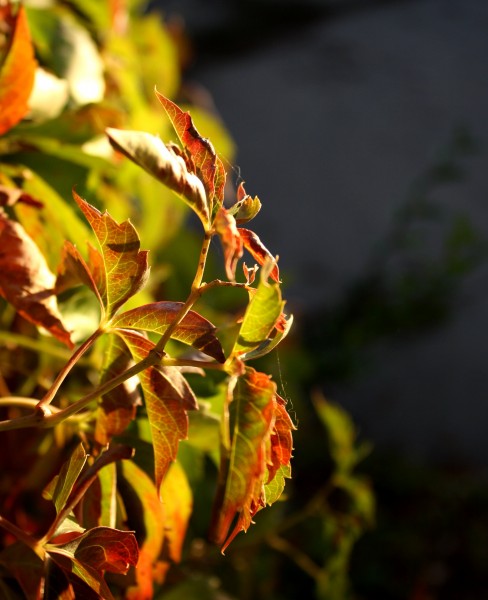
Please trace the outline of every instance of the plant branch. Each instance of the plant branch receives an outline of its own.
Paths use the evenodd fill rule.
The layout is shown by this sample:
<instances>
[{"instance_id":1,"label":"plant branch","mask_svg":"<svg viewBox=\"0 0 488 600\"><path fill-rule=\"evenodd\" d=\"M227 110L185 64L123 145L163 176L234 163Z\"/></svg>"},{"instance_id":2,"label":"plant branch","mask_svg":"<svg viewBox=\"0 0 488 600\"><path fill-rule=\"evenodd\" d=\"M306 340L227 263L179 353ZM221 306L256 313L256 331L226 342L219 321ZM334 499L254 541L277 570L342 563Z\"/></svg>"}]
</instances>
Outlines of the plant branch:
<instances>
[{"instance_id":1,"label":"plant branch","mask_svg":"<svg viewBox=\"0 0 488 600\"><path fill-rule=\"evenodd\" d=\"M103 332L102 330L98 329L82 344L78 348L72 355L59 373L52 385L43 398L38 403L37 408L41 410L51 403L64 380L72 369L83 355L93 344L96 340Z\"/></svg>"},{"instance_id":2,"label":"plant branch","mask_svg":"<svg viewBox=\"0 0 488 600\"><path fill-rule=\"evenodd\" d=\"M317 580L322 576L322 570L308 555L285 539L276 535L270 535L266 537L267 544L272 548L286 555L305 572L314 579Z\"/></svg>"},{"instance_id":3,"label":"plant branch","mask_svg":"<svg viewBox=\"0 0 488 600\"><path fill-rule=\"evenodd\" d=\"M18 540L22 542L34 550L37 547L38 543L35 539L5 518L0 515L0 526L6 531L13 535Z\"/></svg>"}]
</instances>

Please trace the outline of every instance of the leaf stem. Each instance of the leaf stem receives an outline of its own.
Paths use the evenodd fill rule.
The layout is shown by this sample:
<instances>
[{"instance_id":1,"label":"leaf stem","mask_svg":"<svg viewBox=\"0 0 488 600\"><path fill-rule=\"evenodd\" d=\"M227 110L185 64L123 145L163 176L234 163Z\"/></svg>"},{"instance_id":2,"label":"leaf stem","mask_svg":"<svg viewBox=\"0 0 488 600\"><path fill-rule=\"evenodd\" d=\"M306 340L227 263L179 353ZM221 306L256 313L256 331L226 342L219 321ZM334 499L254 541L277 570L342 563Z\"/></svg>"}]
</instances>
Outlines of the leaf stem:
<instances>
[{"instance_id":1,"label":"leaf stem","mask_svg":"<svg viewBox=\"0 0 488 600\"><path fill-rule=\"evenodd\" d=\"M34 550L37 546L38 542L33 538L7 519L0 515L0 527L14 536L19 540Z\"/></svg>"},{"instance_id":2,"label":"leaf stem","mask_svg":"<svg viewBox=\"0 0 488 600\"><path fill-rule=\"evenodd\" d=\"M98 328L87 340L85 340L71 356L59 373L52 385L41 400L37 403L37 409L41 410L52 402L61 385L71 370L83 355L93 344L96 340L104 331Z\"/></svg>"}]
</instances>

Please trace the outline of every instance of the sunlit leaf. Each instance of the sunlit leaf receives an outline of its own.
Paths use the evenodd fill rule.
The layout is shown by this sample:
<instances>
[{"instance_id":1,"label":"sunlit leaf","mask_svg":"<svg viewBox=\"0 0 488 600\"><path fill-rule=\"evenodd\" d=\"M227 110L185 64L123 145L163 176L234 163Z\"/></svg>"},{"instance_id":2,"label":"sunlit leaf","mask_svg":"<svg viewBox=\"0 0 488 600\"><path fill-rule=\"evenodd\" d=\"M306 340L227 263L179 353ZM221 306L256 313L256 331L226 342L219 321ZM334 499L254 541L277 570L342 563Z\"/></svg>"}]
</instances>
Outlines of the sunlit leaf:
<instances>
[{"instance_id":1,"label":"sunlit leaf","mask_svg":"<svg viewBox=\"0 0 488 600\"><path fill-rule=\"evenodd\" d=\"M63 323L58 309L54 290L56 278L49 268L43 256L34 242L25 232L20 224L9 219L0 207L0 294L27 320L46 329L55 337L72 348L70 336Z\"/></svg>"},{"instance_id":2,"label":"sunlit leaf","mask_svg":"<svg viewBox=\"0 0 488 600\"><path fill-rule=\"evenodd\" d=\"M28 111L28 101L34 82L35 71L37 64L35 60L26 14L24 8L20 6L15 17L11 14L3 21L3 25L11 28L11 38L7 55L0 68L0 135L6 132L20 121ZM10 5L6 5L8 12Z\"/></svg>"},{"instance_id":3,"label":"sunlit leaf","mask_svg":"<svg viewBox=\"0 0 488 600\"><path fill-rule=\"evenodd\" d=\"M272 505L281 497L285 487L286 479L291 478L291 465L281 465L276 471L272 480L265 484L264 488L265 500L267 505Z\"/></svg>"},{"instance_id":4,"label":"sunlit leaf","mask_svg":"<svg viewBox=\"0 0 488 600\"><path fill-rule=\"evenodd\" d=\"M267 261L271 261L273 265L269 275L274 281L278 283L280 282L279 275L279 271L276 259L267 249L262 243L260 239L253 231L243 228L239 228L239 232L244 246L260 265L264 265Z\"/></svg>"},{"instance_id":5,"label":"sunlit leaf","mask_svg":"<svg viewBox=\"0 0 488 600\"><path fill-rule=\"evenodd\" d=\"M293 323L293 316L291 315L286 319L284 319L283 330L278 330L278 322L275 326L277 331L273 337L268 338L253 350L240 356L242 360L251 360L259 358L271 352L288 334Z\"/></svg>"},{"instance_id":6,"label":"sunlit leaf","mask_svg":"<svg viewBox=\"0 0 488 600\"><path fill-rule=\"evenodd\" d=\"M229 408L231 446L228 456L223 455L220 476L221 484L214 504L211 537L225 548L239 531L247 530L254 515L265 503L263 489L267 473L267 448L274 423L274 398L276 391L276 386L268 376L247 367L245 374L237 380ZM237 516L236 524L229 535L230 526Z\"/></svg>"},{"instance_id":7,"label":"sunlit leaf","mask_svg":"<svg viewBox=\"0 0 488 600\"><path fill-rule=\"evenodd\" d=\"M145 403L151 429L155 458L155 477L156 487L158 491L171 462L176 459L179 440L186 439L188 432L188 417L185 408L186 399L182 395L181 390L174 385L172 379L179 370L175 368L164 369L152 367L141 372L139 376L144 395ZM146 357L155 345L139 333L128 330L122 330L118 333L123 337L135 359L139 361ZM187 392L191 392L188 385Z\"/></svg>"},{"instance_id":8,"label":"sunlit leaf","mask_svg":"<svg viewBox=\"0 0 488 600\"><path fill-rule=\"evenodd\" d=\"M115 528L117 512L116 503L117 478L116 471L116 465L112 463L99 470L97 477L83 497L82 504L82 519L79 520L84 524L85 529L95 527L102 526Z\"/></svg>"},{"instance_id":9,"label":"sunlit leaf","mask_svg":"<svg viewBox=\"0 0 488 600\"><path fill-rule=\"evenodd\" d=\"M243 254L244 249L241 237L236 225L235 218L222 206L215 216L214 226L223 246L224 254L225 268L227 277L230 281L234 281L237 264Z\"/></svg>"},{"instance_id":10,"label":"sunlit leaf","mask_svg":"<svg viewBox=\"0 0 488 600\"><path fill-rule=\"evenodd\" d=\"M134 329L154 332L162 335L174 321L182 307L182 303L178 302L161 301L144 305L117 315L112 321L112 328ZM221 345L215 334L216 328L212 323L194 311L190 311L174 330L171 337L193 347L223 363L225 359Z\"/></svg>"},{"instance_id":11,"label":"sunlit leaf","mask_svg":"<svg viewBox=\"0 0 488 600\"><path fill-rule=\"evenodd\" d=\"M205 190L201 180L194 174L189 171L183 157L179 154L174 146L164 144L159 137L141 131L127 131L108 128L107 135L113 147L145 170L159 181L181 196L186 202L199 216L204 226L208 226L210 215Z\"/></svg>"},{"instance_id":12,"label":"sunlit leaf","mask_svg":"<svg viewBox=\"0 0 488 600\"><path fill-rule=\"evenodd\" d=\"M139 559L135 575L137 584L128 589L127 595L129 599L151 598L153 594L153 566L159 557L163 544L165 524L164 507L153 482L144 471L139 468L133 461L126 461L121 466L120 490L129 522L135 528L139 547Z\"/></svg>"},{"instance_id":13,"label":"sunlit leaf","mask_svg":"<svg viewBox=\"0 0 488 600\"><path fill-rule=\"evenodd\" d=\"M165 514L165 551L164 558L173 562L180 562L182 554L182 550L190 516L191 516L193 503L192 493L184 470L177 461L171 465L171 466L165 478L161 488L161 498L164 506Z\"/></svg>"},{"instance_id":14,"label":"sunlit leaf","mask_svg":"<svg viewBox=\"0 0 488 600\"><path fill-rule=\"evenodd\" d=\"M100 244L103 260L105 283L104 287L99 290L107 312L107 316L112 316L125 301L139 291L146 283L149 272L147 261L147 251L140 251L140 242L136 231L128 220L120 224L116 223L107 212L102 214L73 191L73 196L89 222Z\"/></svg>"},{"instance_id":15,"label":"sunlit leaf","mask_svg":"<svg viewBox=\"0 0 488 600\"><path fill-rule=\"evenodd\" d=\"M293 445L292 431L296 429L286 409L286 401L276 393L274 406L275 418L270 440L270 461L268 465L268 484L273 480L281 467L289 468L292 455ZM271 503L267 495L266 499L268 503Z\"/></svg>"},{"instance_id":16,"label":"sunlit leaf","mask_svg":"<svg viewBox=\"0 0 488 600\"><path fill-rule=\"evenodd\" d=\"M217 206L222 205L226 176L225 169L212 144L208 139L201 136L195 127L189 113L181 110L175 103L156 91L156 96L163 106L182 144L187 151L196 172L204 184L208 200L208 212L212 214L214 199Z\"/></svg>"},{"instance_id":17,"label":"sunlit leaf","mask_svg":"<svg viewBox=\"0 0 488 600\"><path fill-rule=\"evenodd\" d=\"M57 514L64 507L81 472L86 462L87 456L81 443L76 446L68 461L64 463L59 473L55 479L56 484L52 493L52 499L55 505Z\"/></svg>"},{"instance_id":18,"label":"sunlit leaf","mask_svg":"<svg viewBox=\"0 0 488 600\"><path fill-rule=\"evenodd\" d=\"M266 277L266 273L262 270L260 282L247 307L239 333L235 344L232 353L237 355L246 353L258 348L261 344L267 340L282 312L283 306L283 302L281 298L281 292L278 284L267 281Z\"/></svg>"},{"instance_id":19,"label":"sunlit leaf","mask_svg":"<svg viewBox=\"0 0 488 600\"><path fill-rule=\"evenodd\" d=\"M257 196L253 198L245 192L244 185L242 181L237 190L237 202L228 209L230 214L234 216L237 224L240 225L250 221L257 215L261 208L261 202Z\"/></svg>"},{"instance_id":20,"label":"sunlit leaf","mask_svg":"<svg viewBox=\"0 0 488 600\"><path fill-rule=\"evenodd\" d=\"M56 291L59 293L81 283L87 286L95 295L99 301L101 307L104 305L92 272L96 269L90 269L75 245L67 240L64 245L60 263L58 269L56 284Z\"/></svg>"},{"instance_id":21,"label":"sunlit leaf","mask_svg":"<svg viewBox=\"0 0 488 600\"><path fill-rule=\"evenodd\" d=\"M142 404L137 383L134 379L129 379L101 398L96 416L95 438L101 445L106 445L114 435L120 435L135 417L137 405ZM102 370L101 383L111 379L128 369L133 362L132 356L123 339L116 335L109 335L108 345L104 357L104 364Z\"/></svg>"}]
</instances>

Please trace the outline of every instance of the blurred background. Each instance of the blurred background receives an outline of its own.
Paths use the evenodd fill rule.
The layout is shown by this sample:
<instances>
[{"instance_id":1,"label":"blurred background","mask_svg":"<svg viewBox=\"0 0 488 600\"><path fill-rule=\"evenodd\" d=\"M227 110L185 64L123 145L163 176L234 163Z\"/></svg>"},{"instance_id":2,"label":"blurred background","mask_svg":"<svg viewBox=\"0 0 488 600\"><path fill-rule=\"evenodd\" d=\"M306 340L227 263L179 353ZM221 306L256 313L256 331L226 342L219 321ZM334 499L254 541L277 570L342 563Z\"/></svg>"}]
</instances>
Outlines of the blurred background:
<instances>
[{"instance_id":1,"label":"blurred background","mask_svg":"<svg viewBox=\"0 0 488 600\"><path fill-rule=\"evenodd\" d=\"M297 495L324 465L313 454L315 425L303 398L318 392L347 410L361 436L374 446L360 468L371 477L377 500L376 526L355 545L350 576L358 598L482 598L488 594L487 426L488 282L488 180L486 168L488 85L488 4L483 0L321 0L302 1L258 0L161 0L150 5L169 22L183 24L193 50L184 77L195 98L216 108L236 143L235 176L247 179L250 194L258 193L265 206L255 227L282 262L289 309L298 316L293 348L279 352L275 369L284 394L295 402L298 422L295 469Z\"/></svg>"}]
</instances>

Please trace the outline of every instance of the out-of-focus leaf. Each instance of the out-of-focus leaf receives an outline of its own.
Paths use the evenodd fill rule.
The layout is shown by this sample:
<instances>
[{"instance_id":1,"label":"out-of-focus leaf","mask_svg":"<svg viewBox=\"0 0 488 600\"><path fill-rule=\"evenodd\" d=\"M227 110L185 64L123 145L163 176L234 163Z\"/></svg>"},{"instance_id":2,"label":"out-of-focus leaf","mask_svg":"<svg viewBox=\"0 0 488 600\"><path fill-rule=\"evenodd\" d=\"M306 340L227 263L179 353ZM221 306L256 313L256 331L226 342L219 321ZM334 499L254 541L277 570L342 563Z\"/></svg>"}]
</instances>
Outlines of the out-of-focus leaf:
<instances>
[{"instance_id":1,"label":"out-of-focus leaf","mask_svg":"<svg viewBox=\"0 0 488 600\"><path fill-rule=\"evenodd\" d=\"M121 475L120 488L129 523L135 528L140 550L139 559L135 575L137 584L128 590L127 595L128 599L139 600L143 598L153 598L153 567L161 552L163 543L165 526L164 506L160 499L154 484L147 474L132 461L125 461L120 467Z\"/></svg>"},{"instance_id":2,"label":"out-of-focus leaf","mask_svg":"<svg viewBox=\"0 0 488 600\"><path fill-rule=\"evenodd\" d=\"M0 68L0 135L12 128L24 117L28 110L28 101L34 82L35 71L37 64L35 60L26 14L23 5L19 7L14 18L11 12L13 6L8 4L5 10L9 13L2 23L10 28L11 37L8 52Z\"/></svg>"},{"instance_id":3,"label":"out-of-focus leaf","mask_svg":"<svg viewBox=\"0 0 488 600\"><path fill-rule=\"evenodd\" d=\"M72 7L77 14L81 14L87 20L99 31L107 31L110 26L110 5L114 2L101 3L97 0L65 0L66 5Z\"/></svg>"},{"instance_id":4,"label":"out-of-focus leaf","mask_svg":"<svg viewBox=\"0 0 488 600\"><path fill-rule=\"evenodd\" d=\"M171 466L163 482L161 489L161 497L165 512L165 551L164 558L173 562L180 562L182 553L182 549L189 521L192 511L193 502L192 493L185 472L178 462L174 462Z\"/></svg>"},{"instance_id":5,"label":"out-of-focus leaf","mask_svg":"<svg viewBox=\"0 0 488 600\"><path fill-rule=\"evenodd\" d=\"M209 225L209 211L205 189L201 180L194 174L189 171L184 159L174 146L164 144L160 138L145 132L119 130L108 127L107 134L110 142L114 148L126 156L158 180L181 196L186 202L197 214L205 227Z\"/></svg>"},{"instance_id":6,"label":"out-of-focus leaf","mask_svg":"<svg viewBox=\"0 0 488 600\"><path fill-rule=\"evenodd\" d=\"M219 489L214 503L211 530L211 537L225 549L235 536L242 530L247 530L255 513L265 504L264 487L267 474L267 448L275 420L274 407L274 397L276 393L276 386L268 376L247 367L245 374L238 378L229 407L231 445L229 455L222 458ZM235 526L229 535L229 529L236 516Z\"/></svg>"},{"instance_id":7,"label":"out-of-focus leaf","mask_svg":"<svg viewBox=\"0 0 488 600\"><path fill-rule=\"evenodd\" d=\"M88 31L80 25L68 14L62 14L56 24L57 28L55 33L56 51L52 56L55 71L57 75L67 80L72 101L78 105L101 102L105 92L104 67L103 62L96 46Z\"/></svg>"},{"instance_id":8,"label":"out-of-focus leaf","mask_svg":"<svg viewBox=\"0 0 488 600\"><path fill-rule=\"evenodd\" d=\"M278 284L267 281L264 269L261 273L260 282L247 307L237 339L231 354L238 355L250 352L258 347L265 342L273 329L282 312L283 306L283 302L281 298L281 292Z\"/></svg>"},{"instance_id":9,"label":"out-of-focus leaf","mask_svg":"<svg viewBox=\"0 0 488 600\"><path fill-rule=\"evenodd\" d=\"M82 501L82 517L80 520L84 525L86 529L101 526L114 528L116 525L116 500L117 486L116 465L112 463L99 470L97 477L85 494ZM80 533L84 533L83 529Z\"/></svg>"},{"instance_id":10,"label":"out-of-focus leaf","mask_svg":"<svg viewBox=\"0 0 488 600\"><path fill-rule=\"evenodd\" d=\"M223 202L226 177L225 169L212 144L208 139L201 136L194 125L189 112L182 111L175 103L156 91L156 96L163 106L177 134L180 141L186 150L194 166L195 172L203 182L206 190L209 214L212 214L214 205L219 208Z\"/></svg>"},{"instance_id":11,"label":"out-of-focus leaf","mask_svg":"<svg viewBox=\"0 0 488 600\"><path fill-rule=\"evenodd\" d=\"M96 416L95 439L102 445L106 445L114 435L120 435L135 417L137 405L142 404L137 383L134 379L129 379L101 398ZM109 338L107 350L104 355L104 364L102 370L101 383L111 379L128 369L132 362L132 356L124 341L119 336L111 334Z\"/></svg>"},{"instance_id":12,"label":"out-of-focus leaf","mask_svg":"<svg viewBox=\"0 0 488 600\"><path fill-rule=\"evenodd\" d=\"M36 245L26 233L20 224L9 219L5 213L0 208L0 294L25 318L31 322L44 328L55 337L72 348L70 336L63 323L61 315L58 310L56 298L54 294L55 276L50 270L43 256Z\"/></svg>"},{"instance_id":13,"label":"out-of-focus leaf","mask_svg":"<svg viewBox=\"0 0 488 600\"><path fill-rule=\"evenodd\" d=\"M25 595L25 598L38 598L43 578L43 562L33 550L21 542L17 541L3 549L0 555L0 566L5 567L12 576L16 579ZM11 600L7 595L5 600ZM1 595L2 590L0 589L0 597L5 597Z\"/></svg>"},{"instance_id":14,"label":"out-of-focus leaf","mask_svg":"<svg viewBox=\"0 0 488 600\"><path fill-rule=\"evenodd\" d=\"M140 242L136 231L129 220L119 224L114 221L108 213L102 213L81 198L74 190L73 196L88 220L99 242L102 252L105 282L103 289L99 290L106 309L107 316L110 318L125 301L145 286L149 272L147 261L147 251L140 251Z\"/></svg>"},{"instance_id":15,"label":"out-of-focus leaf","mask_svg":"<svg viewBox=\"0 0 488 600\"><path fill-rule=\"evenodd\" d=\"M227 277L230 281L234 281L237 264L243 254L243 243L238 229L237 228L235 219L230 212L221 206L217 213L214 222L214 226L223 246L225 267Z\"/></svg>"},{"instance_id":16,"label":"out-of-focus leaf","mask_svg":"<svg viewBox=\"0 0 488 600\"><path fill-rule=\"evenodd\" d=\"M155 458L155 477L156 487L158 491L171 462L176 459L179 440L186 439L188 432L188 417L185 408L185 398L181 396L181 391L174 386L171 380L171 373L178 370L173 368L163 370L152 367L141 372L139 377L143 390L146 408L151 428ZM139 333L128 330L120 330L118 334L123 337L135 359L139 361L146 357L155 345Z\"/></svg>"},{"instance_id":17,"label":"out-of-focus leaf","mask_svg":"<svg viewBox=\"0 0 488 600\"><path fill-rule=\"evenodd\" d=\"M43 206L41 202L23 191L23 190L13 186L5 185L0 185L0 206L14 206L17 202L22 203L39 208Z\"/></svg>"},{"instance_id":18,"label":"out-of-focus leaf","mask_svg":"<svg viewBox=\"0 0 488 600\"><path fill-rule=\"evenodd\" d=\"M369 451L369 446L364 444L356 447L356 432L355 427L350 417L342 408L337 405L325 400L322 396L317 395L313 398L317 413L326 431L328 444L330 453L336 465L336 468L339 473L350 473Z\"/></svg>"},{"instance_id":19,"label":"out-of-focus leaf","mask_svg":"<svg viewBox=\"0 0 488 600\"><path fill-rule=\"evenodd\" d=\"M68 83L65 79L60 79L39 66L35 72L35 77L32 91L29 101L29 110L28 117L35 121L53 119L59 116L66 104L69 96Z\"/></svg>"},{"instance_id":20,"label":"out-of-focus leaf","mask_svg":"<svg viewBox=\"0 0 488 600\"><path fill-rule=\"evenodd\" d=\"M154 332L162 335L175 319L182 306L180 302L161 301L144 305L116 316L112 321L112 328L134 329ZM225 359L221 345L215 334L216 328L212 323L194 311L190 311L174 330L171 337L193 347L223 363Z\"/></svg>"},{"instance_id":21,"label":"out-of-focus leaf","mask_svg":"<svg viewBox=\"0 0 488 600\"><path fill-rule=\"evenodd\" d=\"M68 460L63 465L59 473L55 479L55 486L52 492L52 497L57 513L64 507L81 472L86 462L87 457L82 444L80 442L76 447Z\"/></svg>"},{"instance_id":22,"label":"out-of-focus leaf","mask_svg":"<svg viewBox=\"0 0 488 600\"><path fill-rule=\"evenodd\" d=\"M270 276L274 281L278 283L280 282L279 275L279 271L276 259L267 249L262 243L260 239L253 231L243 228L239 228L239 232L244 246L258 263L262 266L268 261L272 261L273 267L270 271Z\"/></svg>"}]
</instances>

